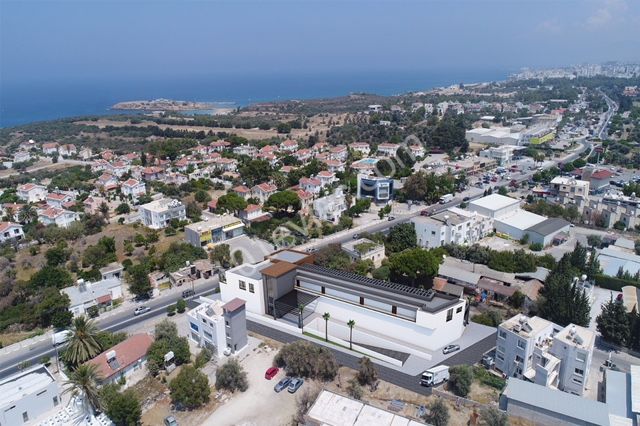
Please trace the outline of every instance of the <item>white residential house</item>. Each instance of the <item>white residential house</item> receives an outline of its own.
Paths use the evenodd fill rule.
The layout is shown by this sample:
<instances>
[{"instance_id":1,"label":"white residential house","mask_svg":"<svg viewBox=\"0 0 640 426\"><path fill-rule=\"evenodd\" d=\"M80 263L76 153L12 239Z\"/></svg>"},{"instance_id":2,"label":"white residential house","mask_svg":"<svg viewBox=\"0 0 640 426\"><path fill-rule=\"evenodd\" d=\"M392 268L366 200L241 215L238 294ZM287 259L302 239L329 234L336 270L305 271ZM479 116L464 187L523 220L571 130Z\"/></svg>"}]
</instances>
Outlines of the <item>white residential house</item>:
<instances>
[{"instance_id":1,"label":"white residential house","mask_svg":"<svg viewBox=\"0 0 640 426\"><path fill-rule=\"evenodd\" d=\"M69 310L75 316L86 315L92 306L99 310L102 310L112 306L112 301L123 298L121 280L115 277L93 283L85 281L81 279L73 286L64 288L61 291L68 295L70 302Z\"/></svg>"},{"instance_id":2,"label":"white residential house","mask_svg":"<svg viewBox=\"0 0 640 426\"><path fill-rule=\"evenodd\" d=\"M14 425L33 424L34 421L61 404L61 389L54 375L42 363L16 372L0 379L0 425Z\"/></svg>"},{"instance_id":3,"label":"white residential house","mask_svg":"<svg viewBox=\"0 0 640 426\"><path fill-rule=\"evenodd\" d=\"M454 207L432 216L417 216L411 219L416 231L419 246L427 248L431 248L440 247L447 244L470 245L475 243L489 235L493 230L493 219L475 212L472 212Z\"/></svg>"},{"instance_id":4,"label":"white residential house","mask_svg":"<svg viewBox=\"0 0 640 426\"><path fill-rule=\"evenodd\" d=\"M356 142L349 144L349 148L356 152L358 152L364 156L368 156L370 153L370 145L366 142Z\"/></svg>"},{"instance_id":5,"label":"white residential house","mask_svg":"<svg viewBox=\"0 0 640 426\"><path fill-rule=\"evenodd\" d=\"M45 155L50 155L57 154L58 150L58 143L53 142L55 143L44 143L42 146L42 150Z\"/></svg>"},{"instance_id":6,"label":"white residential house","mask_svg":"<svg viewBox=\"0 0 640 426\"><path fill-rule=\"evenodd\" d=\"M252 197L251 190L251 189L243 185L239 185L239 186L234 187L231 191L236 194L243 198L245 200L247 200Z\"/></svg>"},{"instance_id":7,"label":"white residential house","mask_svg":"<svg viewBox=\"0 0 640 426\"><path fill-rule=\"evenodd\" d=\"M209 145L214 152L219 152L223 151L232 145L231 144L231 143L227 141L223 140L218 140L220 141L215 141L213 142Z\"/></svg>"},{"instance_id":8,"label":"white residential house","mask_svg":"<svg viewBox=\"0 0 640 426\"><path fill-rule=\"evenodd\" d=\"M399 144L391 143L382 143L378 145L377 150L377 156L380 157L392 157L390 158L396 157L397 153L397 151L400 147Z\"/></svg>"},{"instance_id":9,"label":"white residential house","mask_svg":"<svg viewBox=\"0 0 640 426\"><path fill-rule=\"evenodd\" d=\"M234 147L232 150L234 154L238 155L255 156L257 153L257 149L255 146L251 145L241 145Z\"/></svg>"},{"instance_id":10,"label":"white residential house","mask_svg":"<svg viewBox=\"0 0 640 426\"><path fill-rule=\"evenodd\" d=\"M119 181L117 177L109 173L104 173L96 180L95 185L107 191L117 189L119 186Z\"/></svg>"},{"instance_id":11,"label":"white residential house","mask_svg":"<svg viewBox=\"0 0 640 426\"><path fill-rule=\"evenodd\" d=\"M249 204L245 209L240 211L238 215L243 221L247 222L251 222L261 218L269 219L269 214L264 212L260 205L253 204Z\"/></svg>"},{"instance_id":12,"label":"white residential house","mask_svg":"<svg viewBox=\"0 0 640 426\"><path fill-rule=\"evenodd\" d=\"M132 178L127 180L121 184L121 188L122 194L135 200L140 196L146 194L146 183L142 182Z\"/></svg>"},{"instance_id":13,"label":"white residential house","mask_svg":"<svg viewBox=\"0 0 640 426\"><path fill-rule=\"evenodd\" d=\"M59 227L66 228L74 222L80 219L79 213L63 209L51 207L42 209L38 210L38 221L46 226L51 225L55 225Z\"/></svg>"},{"instance_id":14,"label":"white residential house","mask_svg":"<svg viewBox=\"0 0 640 426\"><path fill-rule=\"evenodd\" d=\"M245 300L237 298L233 299L226 303L219 300L210 299L205 297L200 297L198 306L188 311L187 315L189 320L190 330L189 337L201 347L207 347L219 358L223 358L226 351L234 353L246 347L248 342L246 324Z\"/></svg>"},{"instance_id":15,"label":"white residential house","mask_svg":"<svg viewBox=\"0 0 640 426\"><path fill-rule=\"evenodd\" d=\"M341 216L347 209L346 200L345 196L341 188L338 188L333 194L316 199L313 203L313 211L315 216L324 221L328 221L334 223L338 223Z\"/></svg>"},{"instance_id":16,"label":"white residential house","mask_svg":"<svg viewBox=\"0 0 640 426\"><path fill-rule=\"evenodd\" d=\"M308 178L304 177L299 180L299 188L303 190L311 193L315 195L319 194L323 186L321 181L317 178Z\"/></svg>"},{"instance_id":17,"label":"white residential house","mask_svg":"<svg viewBox=\"0 0 640 426\"><path fill-rule=\"evenodd\" d=\"M330 147L329 154L329 159L336 160L342 162L343 162L347 159L348 155L348 148L344 145L339 145L331 148Z\"/></svg>"},{"instance_id":18,"label":"white residential house","mask_svg":"<svg viewBox=\"0 0 640 426\"><path fill-rule=\"evenodd\" d=\"M420 144L413 144L408 146L408 149L411 154L413 158L421 158L425 157L425 153L426 153L424 146Z\"/></svg>"},{"instance_id":19,"label":"white residential house","mask_svg":"<svg viewBox=\"0 0 640 426\"><path fill-rule=\"evenodd\" d=\"M299 145L297 141L293 140L284 140L280 145L280 151L287 153L292 153L298 150L299 149Z\"/></svg>"},{"instance_id":20,"label":"white residential house","mask_svg":"<svg viewBox=\"0 0 640 426\"><path fill-rule=\"evenodd\" d=\"M580 180L572 177L556 176L550 181L550 188L553 194L571 200L589 200L590 182L586 180Z\"/></svg>"},{"instance_id":21,"label":"white residential house","mask_svg":"<svg viewBox=\"0 0 640 426\"><path fill-rule=\"evenodd\" d=\"M81 159L85 160L89 160L93 155L91 148L85 147L79 151L78 155Z\"/></svg>"},{"instance_id":22,"label":"white residential house","mask_svg":"<svg viewBox=\"0 0 640 426\"><path fill-rule=\"evenodd\" d=\"M344 161L330 159L328 160L322 161L327 165L328 171L337 173L338 172L344 172L345 170L345 165Z\"/></svg>"},{"instance_id":23,"label":"white residential house","mask_svg":"<svg viewBox=\"0 0 640 426\"><path fill-rule=\"evenodd\" d=\"M13 159L13 163L20 163L28 161L31 159L31 154L27 151L18 151L14 154Z\"/></svg>"},{"instance_id":24,"label":"white residential house","mask_svg":"<svg viewBox=\"0 0 640 426\"><path fill-rule=\"evenodd\" d=\"M65 192L66 193L60 192L48 193L46 197L46 202L48 206L60 209L63 209L65 204L73 202L75 198L72 194Z\"/></svg>"},{"instance_id":25,"label":"white residential house","mask_svg":"<svg viewBox=\"0 0 640 426\"><path fill-rule=\"evenodd\" d=\"M266 202L269 197L277 192L277 186L273 184L269 183L262 183L254 186L251 190L252 196L258 199L263 203Z\"/></svg>"},{"instance_id":26,"label":"white residential house","mask_svg":"<svg viewBox=\"0 0 640 426\"><path fill-rule=\"evenodd\" d=\"M185 205L178 200L162 198L140 206L138 208L141 220L144 225L152 229L161 229L167 227L174 218L181 221L186 219L186 210Z\"/></svg>"},{"instance_id":27,"label":"white residential house","mask_svg":"<svg viewBox=\"0 0 640 426\"><path fill-rule=\"evenodd\" d=\"M75 145L73 144L64 144L59 147L58 152L61 156L66 157L68 157L77 154L77 149Z\"/></svg>"},{"instance_id":28,"label":"white residential house","mask_svg":"<svg viewBox=\"0 0 640 426\"><path fill-rule=\"evenodd\" d=\"M130 165L127 163L123 161L116 161L111 163L107 163L106 168L107 171L112 174L119 178L126 174L130 169Z\"/></svg>"},{"instance_id":29,"label":"white residential house","mask_svg":"<svg viewBox=\"0 0 640 426\"><path fill-rule=\"evenodd\" d=\"M498 328L496 348L496 368L508 376L530 381L540 385L561 390L577 395L582 396L587 382L595 340L595 332L573 324L563 327L538 317L529 317L519 314L502 323Z\"/></svg>"},{"instance_id":30,"label":"white residential house","mask_svg":"<svg viewBox=\"0 0 640 426\"><path fill-rule=\"evenodd\" d=\"M335 173L328 171L321 171L316 175L316 179L319 179L321 183L322 187L327 187L331 185L335 182L337 181L337 179Z\"/></svg>"},{"instance_id":31,"label":"white residential house","mask_svg":"<svg viewBox=\"0 0 640 426\"><path fill-rule=\"evenodd\" d=\"M26 202L35 203L45 200L47 195L47 190L45 186L37 184L31 183L27 183L17 187L17 195L19 199Z\"/></svg>"},{"instance_id":32,"label":"white residential house","mask_svg":"<svg viewBox=\"0 0 640 426\"><path fill-rule=\"evenodd\" d=\"M314 152L310 149L305 148L297 151L292 155L299 161L303 163L307 162L313 158Z\"/></svg>"},{"instance_id":33,"label":"white residential house","mask_svg":"<svg viewBox=\"0 0 640 426\"><path fill-rule=\"evenodd\" d=\"M11 241L18 241L25 237L24 236L22 225L12 222L0 222L0 243L3 243Z\"/></svg>"}]
</instances>

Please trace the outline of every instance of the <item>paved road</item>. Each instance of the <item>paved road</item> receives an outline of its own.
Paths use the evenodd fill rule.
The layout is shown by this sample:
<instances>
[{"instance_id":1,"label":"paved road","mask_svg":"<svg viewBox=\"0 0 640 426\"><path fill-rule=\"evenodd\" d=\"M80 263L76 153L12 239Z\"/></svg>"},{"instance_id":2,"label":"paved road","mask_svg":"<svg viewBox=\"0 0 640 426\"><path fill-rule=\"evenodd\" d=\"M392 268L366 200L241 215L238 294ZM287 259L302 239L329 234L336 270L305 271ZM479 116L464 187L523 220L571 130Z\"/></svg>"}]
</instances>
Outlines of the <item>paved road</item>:
<instances>
[{"instance_id":1,"label":"paved road","mask_svg":"<svg viewBox=\"0 0 640 426\"><path fill-rule=\"evenodd\" d=\"M130 326L139 322L145 320L166 315L166 308L177 301L181 296L179 292L166 297L160 297L149 301L143 304L152 310L140 316L133 316L132 309L126 309L107 317L97 319L96 322L99 329L114 332L123 330ZM18 365L25 362L32 364L38 363L42 357L49 357L53 358L55 355L55 349L52 345L50 339L46 339L31 346L2 356L0 363L0 378L15 373L18 369ZM196 297L208 295L214 293L218 286L218 280L217 277L196 287Z\"/></svg>"},{"instance_id":2,"label":"paved road","mask_svg":"<svg viewBox=\"0 0 640 426\"><path fill-rule=\"evenodd\" d=\"M394 369L379 365L376 365L380 379L396 385L403 388L420 394L427 395L431 395L431 388L424 387L419 384L420 374L416 375L412 375L406 374ZM479 361L484 353L495 347L496 335L493 334L448 359L443 363L447 365L469 364L473 364ZM291 343L298 340L302 340L300 337L248 320L247 325L248 330L283 343ZM356 356L334 349L329 348L334 354L339 364L356 370L359 368L358 362L360 357Z\"/></svg>"}]
</instances>

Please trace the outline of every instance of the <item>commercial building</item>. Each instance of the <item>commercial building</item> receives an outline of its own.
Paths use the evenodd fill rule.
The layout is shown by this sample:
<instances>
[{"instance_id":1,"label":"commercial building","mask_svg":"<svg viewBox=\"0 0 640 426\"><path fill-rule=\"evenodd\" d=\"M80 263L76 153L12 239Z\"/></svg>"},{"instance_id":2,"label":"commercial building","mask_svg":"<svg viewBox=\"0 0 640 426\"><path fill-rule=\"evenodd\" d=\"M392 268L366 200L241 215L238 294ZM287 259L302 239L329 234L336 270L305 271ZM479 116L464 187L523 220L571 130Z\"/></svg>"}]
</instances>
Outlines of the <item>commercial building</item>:
<instances>
[{"instance_id":1,"label":"commercial building","mask_svg":"<svg viewBox=\"0 0 640 426\"><path fill-rule=\"evenodd\" d=\"M228 240L244 234L244 223L239 219L231 215L224 215L220 216L215 216L196 223L185 226L185 240L195 247L204 247Z\"/></svg>"},{"instance_id":2,"label":"commercial building","mask_svg":"<svg viewBox=\"0 0 640 426\"><path fill-rule=\"evenodd\" d=\"M503 322L498 328L496 351L496 368L508 376L530 381L537 384L581 396L584 392L588 377L595 340L595 333L588 329L572 324L562 327L539 317L529 317L519 314Z\"/></svg>"},{"instance_id":3,"label":"commercial building","mask_svg":"<svg viewBox=\"0 0 640 426\"><path fill-rule=\"evenodd\" d=\"M493 194L486 196L479 199L470 201L468 205L468 210L473 211L493 219L499 219L501 218L517 212L520 206L520 200L497 194Z\"/></svg>"},{"instance_id":4,"label":"commercial building","mask_svg":"<svg viewBox=\"0 0 640 426\"><path fill-rule=\"evenodd\" d=\"M584 200L588 199L590 188L590 181L576 179L572 177L556 176L550 181L550 188L553 194L559 197L562 197L568 200Z\"/></svg>"},{"instance_id":5,"label":"commercial building","mask_svg":"<svg viewBox=\"0 0 640 426\"><path fill-rule=\"evenodd\" d=\"M524 233L529 236L529 242L539 244L545 247L551 244L558 234L568 232L570 228L570 223L562 218L548 218L540 222L539 222L525 230Z\"/></svg>"},{"instance_id":6,"label":"commercial building","mask_svg":"<svg viewBox=\"0 0 640 426\"><path fill-rule=\"evenodd\" d=\"M312 426L363 426L367 425L384 426L422 426L423 423L415 421L392 412L380 409L364 403L335 393L327 390L322 390L309 410L305 415L305 425Z\"/></svg>"},{"instance_id":7,"label":"commercial building","mask_svg":"<svg viewBox=\"0 0 640 426\"><path fill-rule=\"evenodd\" d=\"M129 386L135 383L134 373L143 369L147 361L147 353L154 340L153 337L147 334L136 334L129 337L125 340L85 363L96 366L98 374L101 376L100 384L103 385L117 382L123 379L125 380L125 386ZM143 378L143 374L135 378Z\"/></svg>"},{"instance_id":8,"label":"commercial building","mask_svg":"<svg viewBox=\"0 0 640 426\"><path fill-rule=\"evenodd\" d=\"M188 312L190 328L190 338L201 347L207 347L220 358L226 353L235 353L247 345L247 335L245 301L238 298L233 299L226 303L204 297L200 297L198 306Z\"/></svg>"},{"instance_id":9,"label":"commercial building","mask_svg":"<svg viewBox=\"0 0 640 426\"><path fill-rule=\"evenodd\" d=\"M324 322L321 317L322 313L329 312L331 316L330 334L341 339L349 339L349 330L345 323L354 319L359 326L353 330L353 342L409 352L416 352L436 350L457 339L462 335L466 321L466 301L455 296L364 277L359 275L318 266L312 263L313 257L305 253L286 249L257 264L245 264L226 271L225 282L220 284L222 301L229 301L237 297L246 300L247 310L254 314L271 316L276 320L281 318L299 321L299 305L305 306L303 318L311 317L305 328L324 332Z\"/></svg>"},{"instance_id":10,"label":"commercial building","mask_svg":"<svg viewBox=\"0 0 640 426\"><path fill-rule=\"evenodd\" d=\"M86 315L89 310L95 309L99 311L111 306L114 300L123 298L121 282L119 278L110 278L93 283L80 279L75 286L63 288L61 291L67 294L70 300L69 310L75 316Z\"/></svg>"},{"instance_id":11,"label":"commercial building","mask_svg":"<svg viewBox=\"0 0 640 426\"><path fill-rule=\"evenodd\" d=\"M181 221L186 219L186 209L183 203L177 200L162 198L140 206L138 207L142 223L146 226L152 229L161 229L167 227L173 219Z\"/></svg>"},{"instance_id":12,"label":"commercial building","mask_svg":"<svg viewBox=\"0 0 640 426\"><path fill-rule=\"evenodd\" d=\"M60 404L60 389L54 377L44 365L37 365L9 376L0 380L0 425L12 426L26 424Z\"/></svg>"},{"instance_id":13,"label":"commercial building","mask_svg":"<svg viewBox=\"0 0 640 426\"><path fill-rule=\"evenodd\" d=\"M493 231L493 219L473 211L463 210L455 207L429 217L425 216L417 216L411 219L416 231L418 245L422 247L429 248L439 247L446 244L457 244L461 245L472 244L477 242L488 235Z\"/></svg>"},{"instance_id":14,"label":"commercial building","mask_svg":"<svg viewBox=\"0 0 640 426\"><path fill-rule=\"evenodd\" d=\"M365 238L359 238L359 239L346 242L341 245L342 250L348 254L353 261L365 261L370 260L376 268L380 267L385 257L385 247L383 244L379 244Z\"/></svg>"},{"instance_id":15,"label":"commercial building","mask_svg":"<svg viewBox=\"0 0 640 426\"><path fill-rule=\"evenodd\" d=\"M492 159L496 161L497 165L504 166L510 164L513 158L514 152L515 150L520 149L516 146L512 145L500 145L502 146L489 147L488 149L480 151L479 156Z\"/></svg>"},{"instance_id":16,"label":"commercial building","mask_svg":"<svg viewBox=\"0 0 640 426\"><path fill-rule=\"evenodd\" d=\"M357 199L368 198L377 203L388 203L393 197L394 182L393 179L382 177L371 176L360 174L357 175Z\"/></svg>"},{"instance_id":17,"label":"commercial building","mask_svg":"<svg viewBox=\"0 0 640 426\"><path fill-rule=\"evenodd\" d=\"M500 127L486 128L480 127L465 131L465 138L469 143L473 143L495 145L513 145L517 146L521 144L521 134L518 132L506 127Z\"/></svg>"}]
</instances>

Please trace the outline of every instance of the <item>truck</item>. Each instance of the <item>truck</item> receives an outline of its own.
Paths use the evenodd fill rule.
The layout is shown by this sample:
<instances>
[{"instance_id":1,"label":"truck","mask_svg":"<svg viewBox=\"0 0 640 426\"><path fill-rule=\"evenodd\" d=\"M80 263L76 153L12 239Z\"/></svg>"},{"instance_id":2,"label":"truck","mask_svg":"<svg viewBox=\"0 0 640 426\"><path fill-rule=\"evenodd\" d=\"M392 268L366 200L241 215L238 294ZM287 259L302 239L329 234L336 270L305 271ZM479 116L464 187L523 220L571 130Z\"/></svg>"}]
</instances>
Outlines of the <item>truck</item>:
<instances>
[{"instance_id":1,"label":"truck","mask_svg":"<svg viewBox=\"0 0 640 426\"><path fill-rule=\"evenodd\" d=\"M427 370L423 372L420 381L420 385L429 387L436 386L448 380L449 378L449 366L444 365L440 365Z\"/></svg>"},{"instance_id":2,"label":"truck","mask_svg":"<svg viewBox=\"0 0 640 426\"><path fill-rule=\"evenodd\" d=\"M52 345L57 346L65 343L71 338L72 334L73 333L69 330L63 330L61 331L55 332L52 336Z\"/></svg>"},{"instance_id":3,"label":"truck","mask_svg":"<svg viewBox=\"0 0 640 426\"><path fill-rule=\"evenodd\" d=\"M440 204L445 204L453 200L454 197L453 194L446 194L440 197Z\"/></svg>"}]
</instances>

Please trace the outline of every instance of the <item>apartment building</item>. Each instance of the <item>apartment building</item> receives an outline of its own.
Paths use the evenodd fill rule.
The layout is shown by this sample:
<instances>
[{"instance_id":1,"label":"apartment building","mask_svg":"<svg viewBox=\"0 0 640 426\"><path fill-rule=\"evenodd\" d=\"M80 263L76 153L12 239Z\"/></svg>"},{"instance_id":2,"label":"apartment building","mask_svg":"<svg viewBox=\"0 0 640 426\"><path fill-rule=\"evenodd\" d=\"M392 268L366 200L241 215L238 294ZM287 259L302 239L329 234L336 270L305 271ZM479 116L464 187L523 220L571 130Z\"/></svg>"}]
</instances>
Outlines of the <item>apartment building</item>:
<instances>
[{"instance_id":1,"label":"apartment building","mask_svg":"<svg viewBox=\"0 0 640 426\"><path fill-rule=\"evenodd\" d=\"M519 314L503 322L498 328L496 351L496 368L506 375L581 396L584 392L588 376L595 339L595 332L573 324L563 327L538 317L529 317Z\"/></svg>"},{"instance_id":2,"label":"apartment building","mask_svg":"<svg viewBox=\"0 0 640 426\"><path fill-rule=\"evenodd\" d=\"M204 297L200 297L198 306L187 313L190 326L190 333L189 337L201 347L207 347L218 357L223 357L226 353L234 353L246 347L248 341L247 334L245 301L239 298L235 298L226 303L221 301Z\"/></svg>"},{"instance_id":3,"label":"apartment building","mask_svg":"<svg viewBox=\"0 0 640 426\"><path fill-rule=\"evenodd\" d=\"M333 194L313 200L313 211L315 216L321 220L333 223L338 223L341 216L347 210L346 199L344 194L341 188L338 188Z\"/></svg>"},{"instance_id":4,"label":"apartment building","mask_svg":"<svg viewBox=\"0 0 640 426\"><path fill-rule=\"evenodd\" d=\"M152 229L161 229L167 227L173 219L182 220L186 220L186 207L178 200L162 198L140 206L138 208L141 220L144 225Z\"/></svg>"},{"instance_id":5,"label":"apartment building","mask_svg":"<svg viewBox=\"0 0 640 426\"><path fill-rule=\"evenodd\" d=\"M472 212L453 207L445 211L429 217L425 216L418 216L411 219L412 223L414 224L419 246L427 248L433 248L448 244L455 244L462 245L473 244L490 234L493 230L493 219L475 212Z\"/></svg>"},{"instance_id":6,"label":"apartment building","mask_svg":"<svg viewBox=\"0 0 640 426\"><path fill-rule=\"evenodd\" d=\"M559 197L562 197L569 200L587 200L589 195L590 187L590 181L576 179L572 177L557 176L550 181L550 188L553 194Z\"/></svg>"},{"instance_id":7,"label":"apartment building","mask_svg":"<svg viewBox=\"0 0 640 426\"><path fill-rule=\"evenodd\" d=\"M239 219L231 215L209 217L202 221L185 226L185 238L187 242L195 247L206 247L210 244L222 242L241 235L244 233L244 223Z\"/></svg>"}]
</instances>

